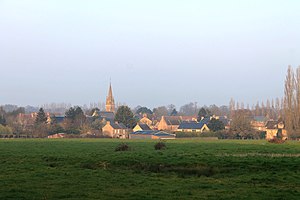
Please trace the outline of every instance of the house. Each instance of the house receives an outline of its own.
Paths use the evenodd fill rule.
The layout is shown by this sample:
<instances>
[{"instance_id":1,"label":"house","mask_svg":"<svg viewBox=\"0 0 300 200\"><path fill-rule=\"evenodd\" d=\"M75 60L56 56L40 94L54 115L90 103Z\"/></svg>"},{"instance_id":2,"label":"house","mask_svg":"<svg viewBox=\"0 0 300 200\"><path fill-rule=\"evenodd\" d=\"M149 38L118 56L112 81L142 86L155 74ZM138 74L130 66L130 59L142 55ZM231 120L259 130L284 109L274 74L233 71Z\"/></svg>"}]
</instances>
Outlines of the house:
<instances>
[{"instance_id":1,"label":"house","mask_svg":"<svg viewBox=\"0 0 300 200\"><path fill-rule=\"evenodd\" d=\"M116 122L107 121L105 126L102 128L102 132L104 136L107 136L113 138L119 138L124 139L128 137L128 130L126 126L124 124Z\"/></svg>"},{"instance_id":2,"label":"house","mask_svg":"<svg viewBox=\"0 0 300 200\"><path fill-rule=\"evenodd\" d=\"M209 131L209 129L207 125L206 121L201 120L200 122L183 122L179 125L178 130L178 131L183 132L205 132Z\"/></svg>"},{"instance_id":3,"label":"house","mask_svg":"<svg viewBox=\"0 0 300 200\"><path fill-rule=\"evenodd\" d=\"M147 114L143 114L143 116L139 121L139 123L143 124L147 124L148 126L152 128L153 124L153 121L148 118Z\"/></svg>"},{"instance_id":4,"label":"house","mask_svg":"<svg viewBox=\"0 0 300 200\"><path fill-rule=\"evenodd\" d=\"M286 140L287 138L287 131L285 130L285 126L283 121L281 120L276 121L274 120L268 120L266 124L266 139L269 140L279 137L277 138L283 138L281 139Z\"/></svg>"},{"instance_id":5,"label":"house","mask_svg":"<svg viewBox=\"0 0 300 200\"><path fill-rule=\"evenodd\" d=\"M178 128L182 121L182 120L181 116L162 116L161 120L160 121L157 126L158 131L159 130L172 131L174 132L177 131Z\"/></svg>"},{"instance_id":6,"label":"house","mask_svg":"<svg viewBox=\"0 0 300 200\"><path fill-rule=\"evenodd\" d=\"M132 139L175 139L175 134L171 134L163 131L153 130L146 130L144 131L137 131L130 134L129 133L129 138Z\"/></svg>"},{"instance_id":7,"label":"house","mask_svg":"<svg viewBox=\"0 0 300 200\"><path fill-rule=\"evenodd\" d=\"M251 125L254 130L261 131L266 131L266 123L268 119L264 116L254 116L252 120L251 121Z\"/></svg>"},{"instance_id":8,"label":"house","mask_svg":"<svg viewBox=\"0 0 300 200\"><path fill-rule=\"evenodd\" d=\"M138 123L133 129L133 132L139 131L152 130L147 124Z\"/></svg>"}]
</instances>

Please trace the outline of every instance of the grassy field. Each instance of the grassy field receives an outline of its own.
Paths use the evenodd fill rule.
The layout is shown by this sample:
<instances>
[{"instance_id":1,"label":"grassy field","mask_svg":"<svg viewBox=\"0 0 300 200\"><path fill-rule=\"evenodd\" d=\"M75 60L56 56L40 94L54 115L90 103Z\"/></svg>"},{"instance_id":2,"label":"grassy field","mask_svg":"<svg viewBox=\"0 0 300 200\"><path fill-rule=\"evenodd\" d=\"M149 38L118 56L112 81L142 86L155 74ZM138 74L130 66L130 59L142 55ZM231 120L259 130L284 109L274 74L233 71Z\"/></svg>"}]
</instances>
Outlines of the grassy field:
<instances>
[{"instance_id":1,"label":"grassy field","mask_svg":"<svg viewBox=\"0 0 300 200\"><path fill-rule=\"evenodd\" d=\"M0 199L300 199L300 142L288 142L284 144L270 144L265 141L245 141L221 140L217 141L185 140L167 141L167 149L160 151L154 150L154 144L158 141L124 141L131 147L130 151L116 153L115 148L122 140L98 139L50 139L17 140L0 140Z\"/></svg>"}]
</instances>

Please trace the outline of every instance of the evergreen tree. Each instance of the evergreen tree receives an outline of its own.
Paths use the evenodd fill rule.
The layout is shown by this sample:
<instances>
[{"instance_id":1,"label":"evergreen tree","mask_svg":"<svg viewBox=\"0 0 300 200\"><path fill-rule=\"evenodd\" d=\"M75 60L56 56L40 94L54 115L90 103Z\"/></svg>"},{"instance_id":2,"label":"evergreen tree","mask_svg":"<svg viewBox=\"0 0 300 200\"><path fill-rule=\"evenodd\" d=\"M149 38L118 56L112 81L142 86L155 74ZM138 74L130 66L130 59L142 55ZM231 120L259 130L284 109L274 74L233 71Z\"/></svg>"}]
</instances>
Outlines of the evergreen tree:
<instances>
[{"instance_id":1,"label":"evergreen tree","mask_svg":"<svg viewBox=\"0 0 300 200\"><path fill-rule=\"evenodd\" d=\"M47 117L43 109L44 108L40 108L36 118L35 123L36 125L45 124L46 124L47 120Z\"/></svg>"},{"instance_id":2,"label":"evergreen tree","mask_svg":"<svg viewBox=\"0 0 300 200\"><path fill-rule=\"evenodd\" d=\"M204 108L203 107L199 110L198 115L198 121L201 121L201 119L209 116L209 115L208 111Z\"/></svg>"},{"instance_id":3,"label":"evergreen tree","mask_svg":"<svg viewBox=\"0 0 300 200\"><path fill-rule=\"evenodd\" d=\"M0 115L0 125L6 126L7 125L6 120L4 116L5 115Z\"/></svg>"},{"instance_id":4,"label":"evergreen tree","mask_svg":"<svg viewBox=\"0 0 300 200\"><path fill-rule=\"evenodd\" d=\"M174 108L170 114L172 116L176 116L178 113L176 109Z\"/></svg>"},{"instance_id":5,"label":"evergreen tree","mask_svg":"<svg viewBox=\"0 0 300 200\"><path fill-rule=\"evenodd\" d=\"M67 110L65 114L65 118L71 121L72 123L75 119L75 115L76 117L75 110L73 107L70 107L69 110Z\"/></svg>"},{"instance_id":6,"label":"evergreen tree","mask_svg":"<svg viewBox=\"0 0 300 200\"><path fill-rule=\"evenodd\" d=\"M131 128L132 128L136 125L136 121L133 114L131 110L128 106L120 106L117 111L116 115L115 116L115 121L120 122L118 123L123 123L126 127Z\"/></svg>"},{"instance_id":7,"label":"evergreen tree","mask_svg":"<svg viewBox=\"0 0 300 200\"><path fill-rule=\"evenodd\" d=\"M212 118L208 124L208 128L212 131L214 132L222 130L226 129L225 128L225 127L223 123L223 122L218 119Z\"/></svg>"},{"instance_id":8,"label":"evergreen tree","mask_svg":"<svg viewBox=\"0 0 300 200\"><path fill-rule=\"evenodd\" d=\"M136 114L148 114L152 115L153 113L149 108L145 107L140 107L136 112Z\"/></svg>"}]
</instances>

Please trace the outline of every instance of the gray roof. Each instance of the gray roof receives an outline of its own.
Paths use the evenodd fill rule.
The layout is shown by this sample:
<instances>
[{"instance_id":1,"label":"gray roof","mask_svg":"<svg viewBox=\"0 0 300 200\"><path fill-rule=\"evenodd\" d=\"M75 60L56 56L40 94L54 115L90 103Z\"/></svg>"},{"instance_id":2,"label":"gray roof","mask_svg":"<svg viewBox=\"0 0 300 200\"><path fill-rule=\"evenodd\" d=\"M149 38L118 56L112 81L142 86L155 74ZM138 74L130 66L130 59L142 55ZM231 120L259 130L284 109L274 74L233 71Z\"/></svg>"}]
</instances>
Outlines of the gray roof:
<instances>
[{"instance_id":1,"label":"gray roof","mask_svg":"<svg viewBox=\"0 0 300 200\"><path fill-rule=\"evenodd\" d=\"M198 122L183 122L179 125L178 129L202 129L203 127L206 123L202 122L202 121Z\"/></svg>"},{"instance_id":2,"label":"gray roof","mask_svg":"<svg viewBox=\"0 0 300 200\"><path fill-rule=\"evenodd\" d=\"M270 120L266 123L266 128L269 129L277 129L278 127L278 121Z\"/></svg>"},{"instance_id":3,"label":"gray roof","mask_svg":"<svg viewBox=\"0 0 300 200\"><path fill-rule=\"evenodd\" d=\"M179 116L164 116L165 120L168 125L181 125L179 124L183 121L182 120Z\"/></svg>"},{"instance_id":4,"label":"gray roof","mask_svg":"<svg viewBox=\"0 0 300 200\"><path fill-rule=\"evenodd\" d=\"M115 129L127 129L127 128L124 124L120 123L116 123L112 122L109 124Z\"/></svg>"},{"instance_id":5,"label":"gray roof","mask_svg":"<svg viewBox=\"0 0 300 200\"><path fill-rule=\"evenodd\" d=\"M146 124L144 124L140 123L139 125L142 130L151 130L151 128Z\"/></svg>"},{"instance_id":6,"label":"gray roof","mask_svg":"<svg viewBox=\"0 0 300 200\"><path fill-rule=\"evenodd\" d=\"M99 118L103 119L107 119L105 120L110 121L114 120L115 116L116 115L112 112L101 111L97 114L99 114Z\"/></svg>"}]
</instances>

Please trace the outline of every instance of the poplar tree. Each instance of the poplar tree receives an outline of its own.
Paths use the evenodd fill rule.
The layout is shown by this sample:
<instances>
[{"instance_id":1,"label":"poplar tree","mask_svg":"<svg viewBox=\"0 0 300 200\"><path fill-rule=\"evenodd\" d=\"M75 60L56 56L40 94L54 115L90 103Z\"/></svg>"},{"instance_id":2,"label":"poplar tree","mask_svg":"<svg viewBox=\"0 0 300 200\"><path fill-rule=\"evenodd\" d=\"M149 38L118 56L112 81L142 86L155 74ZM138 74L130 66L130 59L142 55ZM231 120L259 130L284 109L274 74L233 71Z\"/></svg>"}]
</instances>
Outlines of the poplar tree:
<instances>
[{"instance_id":1,"label":"poplar tree","mask_svg":"<svg viewBox=\"0 0 300 200\"><path fill-rule=\"evenodd\" d=\"M285 82L284 99L284 112L286 129L287 129L289 136L296 137L300 135L300 66L296 69L296 73L295 74L291 66L289 66L288 69Z\"/></svg>"},{"instance_id":2,"label":"poplar tree","mask_svg":"<svg viewBox=\"0 0 300 200\"><path fill-rule=\"evenodd\" d=\"M289 66L288 69L285 82L285 88L284 95L285 93L284 100L284 110L285 118L286 128L289 134L293 131L295 127L294 128L293 109L294 105L293 101L294 95L294 74L293 70L291 66Z\"/></svg>"}]
</instances>

